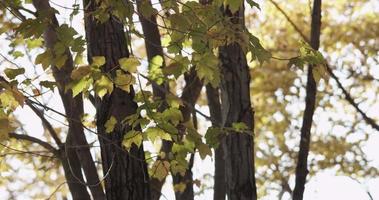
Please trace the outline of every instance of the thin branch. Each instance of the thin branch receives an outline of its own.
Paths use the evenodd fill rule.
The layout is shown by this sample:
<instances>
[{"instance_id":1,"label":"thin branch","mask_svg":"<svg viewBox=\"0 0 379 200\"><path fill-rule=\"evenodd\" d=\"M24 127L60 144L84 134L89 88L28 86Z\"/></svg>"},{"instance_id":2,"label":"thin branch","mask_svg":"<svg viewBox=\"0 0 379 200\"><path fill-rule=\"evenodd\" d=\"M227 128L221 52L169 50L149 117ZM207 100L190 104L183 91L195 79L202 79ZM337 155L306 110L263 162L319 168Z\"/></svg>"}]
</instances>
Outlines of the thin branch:
<instances>
[{"instance_id":1,"label":"thin branch","mask_svg":"<svg viewBox=\"0 0 379 200\"><path fill-rule=\"evenodd\" d=\"M13 148L2 143L0 143L0 146L2 146L6 148L16 152L21 153L29 154L43 157L52 158L56 158L55 156L51 156L37 153L32 151L26 151Z\"/></svg>"},{"instance_id":2,"label":"thin branch","mask_svg":"<svg viewBox=\"0 0 379 200\"><path fill-rule=\"evenodd\" d=\"M44 125L47 129L50 134L55 141L58 146L61 147L62 145L62 143L57 133L50 122L45 118L43 113L37 108L33 105L33 101L25 97L26 98L25 102L32 110L41 120ZM5 83L9 85L9 83L4 77L0 76L0 81Z\"/></svg>"},{"instance_id":3,"label":"thin branch","mask_svg":"<svg viewBox=\"0 0 379 200\"><path fill-rule=\"evenodd\" d=\"M345 98L362 116L366 123L370 125L379 132L379 125L373 119L369 117L360 109L358 104L355 101L348 91L344 88L339 79L333 72L328 63L325 64L327 71L331 77L335 80L338 86L343 92L345 96ZM274 0L269 0L283 15L298 33L302 38L305 41L309 44L310 44L309 40L301 30L287 14Z\"/></svg>"},{"instance_id":4,"label":"thin branch","mask_svg":"<svg viewBox=\"0 0 379 200\"><path fill-rule=\"evenodd\" d=\"M27 141L38 144L43 147L47 150L48 150L54 154L55 154L59 151L56 149L50 144L35 137L30 136L28 135L13 133L9 133L9 137L16 139L24 140Z\"/></svg>"},{"instance_id":5,"label":"thin branch","mask_svg":"<svg viewBox=\"0 0 379 200\"><path fill-rule=\"evenodd\" d=\"M326 64L326 68L331 77L335 80L338 86L342 91L345 96L345 99L360 113L365 121L375 129L378 131L379 131L379 125L371 118L367 116L367 114L360 109L358 103L355 102L355 101L348 91L344 88L342 84L339 80L337 76L334 74L332 70L328 64Z\"/></svg>"},{"instance_id":6,"label":"thin branch","mask_svg":"<svg viewBox=\"0 0 379 200\"><path fill-rule=\"evenodd\" d=\"M305 42L310 43L310 40L308 38L294 22L294 21L290 19L290 18L284 10L273 0L269 0L278 10L279 12L283 14L283 15L286 19L299 34L300 34L304 41L307 41Z\"/></svg>"}]
</instances>

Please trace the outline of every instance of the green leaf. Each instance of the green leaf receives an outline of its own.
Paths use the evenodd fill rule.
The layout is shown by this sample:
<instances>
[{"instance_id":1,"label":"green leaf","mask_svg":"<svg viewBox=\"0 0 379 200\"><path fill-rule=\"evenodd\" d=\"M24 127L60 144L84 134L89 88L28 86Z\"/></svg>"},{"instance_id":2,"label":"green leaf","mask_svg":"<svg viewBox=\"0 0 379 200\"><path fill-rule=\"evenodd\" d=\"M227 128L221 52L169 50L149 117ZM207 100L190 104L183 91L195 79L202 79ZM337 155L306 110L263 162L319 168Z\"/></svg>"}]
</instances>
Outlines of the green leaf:
<instances>
[{"instance_id":1,"label":"green leaf","mask_svg":"<svg viewBox=\"0 0 379 200\"><path fill-rule=\"evenodd\" d=\"M181 120L182 122L183 118L182 113L179 109L175 108L169 108L164 111L163 110L162 116L163 120L167 121L171 121L174 125L178 125Z\"/></svg>"},{"instance_id":2,"label":"green leaf","mask_svg":"<svg viewBox=\"0 0 379 200\"><path fill-rule=\"evenodd\" d=\"M161 67L163 63L163 59L160 55L156 55L158 56L153 57L151 61L150 60L149 69L149 77L158 84L160 85L161 84L164 82L164 77L163 72Z\"/></svg>"},{"instance_id":3,"label":"green leaf","mask_svg":"<svg viewBox=\"0 0 379 200\"><path fill-rule=\"evenodd\" d=\"M69 88L71 88L73 93L73 97L77 96L80 93L87 90L91 85L93 81L94 80L88 77L85 77L81 79L73 82L72 85L69 86Z\"/></svg>"},{"instance_id":4,"label":"green leaf","mask_svg":"<svg viewBox=\"0 0 379 200\"><path fill-rule=\"evenodd\" d=\"M220 128L215 127L212 127L208 128L206 133L205 136L206 142L210 147L214 148L218 148L221 139L222 131Z\"/></svg>"},{"instance_id":5,"label":"green leaf","mask_svg":"<svg viewBox=\"0 0 379 200\"><path fill-rule=\"evenodd\" d=\"M249 129L248 128L248 127L245 123L241 122L237 122L232 124L232 128L237 132L243 132Z\"/></svg>"},{"instance_id":6,"label":"green leaf","mask_svg":"<svg viewBox=\"0 0 379 200\"><path fill-rule=\"evenodd\" d=\"M114 130L115 126L117 123L117 119L113 116L111 116L106 122L104 126L105 126L106 130L105 131L106 133L110 133Z\"/></svg>"},{"instance_id":7,"label":"green leaf","mask_svg":"<svg viewBox=\"0 0 379 200\"><path fill-rule=\"evenodd\" d=\"M54 59L54 63L56 67L60 69L61 68L63 67L66 62L67 58L67 55L61 55L59 56Z\"/></svg>"},{"instance_id":8,"label":"green leaf","mask_svg":"<svg viewBox=\"0 0 379 200\"><path fill-rule=\"evenodd\" d=\"M127 150L131 150L130 149L134 143L138 148L142 144L143 138L142 133L139 131L131 130L125 134L123 139L122 144Z\"/></svg>"},{"instance_id":9,"label":"green leaf","mask_svg":"<svg viewBox=\"0 0 379 200\"><path fill-rule=\"evenodd\" d=\"M56 28L56 31L59 42L60 40L63 44L64 42L66 47L67 46L68 47L72 41L73 41L74 37L77 33L74 28L68 26L68 24L62 24L62 25Z\"/></svg>"},{"instance_id":10,"label":"green leaf","mask_svg":"<svg viewBox=\"0 0 379 200\"><path fill-rule=\"evenodd\" d=\"M175 61L169 64L169 65L164 67L162 70L164 75L168 76L170 75L174 75L175 78L177 78L185 72L187 71L187 68L190 64L190 62L187 57L184 57L180 55L177 55L173 60Z\"/></svg>"},{"instance_id":11,"label":"green leaf","mask_svg":"<svg viewBox=\"0 0 379 200\"><path fill-rule=\"evenodd\" d=\"M50 51L48 50L44 51L46 52L40 54L36 57L35 62L36 65L41 64L44 70L45 70L51 65L52 61L52 55Z\"/></svg>"},{"instance_id":12,"label":"green leaf","mask_svg":"<svg viewBox=\"0 0 379 200\"><path fill-rule=\"evenodd\" d=\"M25 73L25 69L23 68L11 69L13 68L8 68L4 69L4 72L6 76L10 79L13 79L17 76Z\"/></svg>"},{"instance_id":13,"label":"green leaf","mask_svg":"<svg viewBox=\"0 0 379 200\"><path fill-rule=\"evenodd\" d=\"M166 97L166 101L170 107L174 108L179 109L179 107L184 105L181 98L177 97L177 96L170 93L169 93L164 97Z\"/></svg>"},{"instance_id":14,"label":"green leaf","mask_svg":"<svg viewBox=\"0 0 379 200\"><path fill-rule=\"evenodd\" d=\"M258 3L257 3L253 0L247 0L247 2L251 7L251 8L255 7L259 9L260 11L261 9Z\"/></svg>"},{"instance_id":15,"label":"green leaf","mask_svg":"<svg viewBox=\"0 0 379 200\"><path fill-rule=\"evenodd\" d=\"M205 159L207 155L211 157L212 156L212 152L208 145L204 144L205 143L201 143L197 145L198 151L199 149L199 154L201 158L201 159Z\"/></svg>"},{"instance_id":16,"label":"green leaf","mask_svg":"<svg viewBox=\"0 0 379 200\"><path fill-rule=\"evenodd\" d=\"M20 57L23 57L25 55L20 51L14 51L13 53L12 51L12 56L16 59Z\"/></svg>"},{"instance_id":17,"label":"green leaf","mask_svg":"<svg viewBox=\"0 0 379 200\"><path fill-rule=\"evenodd\" d=\"M138 59L134 57L129 57L131 58L122 58L118 60L121 68L122 69L129 72L130 73L135 73L137 71L137 67L141 65L141 64Z\"/></svg>"},{"instance_id":18,"label":"green leaf","mask_svg":"<svg viewBox=\"0 0 379 200\"><path fill-rule=\"evenodd\" d=\"M41 81L39 84L44 87L47 88L51 89L49 90L54 90L55 85L56 87L56 82L48 81Z\"/></svg>"},{"instance_id":19,"label":"green leaf","mask_svg":"<svg viewBox=\"0 0 379 200\"><path fill-rule=\"evenodd\" d=\"M43 39L42 38L39 38L35 39L27 39L26 41L27 47L28 49L32 49L42 47L43 43Z\"/></svg>"},{"instance_id":20,"label":"green leaf","mask_svg":"<svg viewBox=\"0 0 379 200\"><path fill-rule=\"evenodd\" d=\"M196 70L197 74L200 79L204 80L204 84L211 83L213 87L217 87L219 85L220 81L219 62L219 60L213 53L209 52L202 55L198 54L195 54L194 59L196 63Z\"/></svg>"},{"instance_id":21,"label":"green leaf","mask_svg":"<svg viewBox=\"0 0 379 200\"><path fill-rule=\"evenodd\" d=\"M156 127L149 127L145 132L149 140L155 143L156 139L158 138L164 140L170 141L172 140L170 134L166 133L165 131L160 128Z\"/></svg>"}]
</instances>

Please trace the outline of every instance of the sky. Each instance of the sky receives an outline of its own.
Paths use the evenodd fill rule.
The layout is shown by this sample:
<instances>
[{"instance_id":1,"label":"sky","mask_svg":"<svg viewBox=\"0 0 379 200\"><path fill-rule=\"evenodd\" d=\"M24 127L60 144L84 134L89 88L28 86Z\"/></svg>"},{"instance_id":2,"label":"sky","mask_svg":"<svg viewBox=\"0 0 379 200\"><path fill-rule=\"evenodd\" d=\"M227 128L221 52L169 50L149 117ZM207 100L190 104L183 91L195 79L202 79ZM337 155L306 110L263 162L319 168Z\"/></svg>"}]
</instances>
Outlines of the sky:
<instances>
[{"instance_id":1,"label":"sky","mask_svg":"<svg viewBox=\"0 0 379 200\"><path fill-rule=\"evenodd\" d=\"M319 173L310 179L306 186L304 200L333 200L337 199L350 200L361 200L370 199L367 193L369 190L374 200L379 198L379 178L361 181L361 183L345 176L339 176L331 169ZM30 134L37 137L43 137L43 128L40 122L36 117L31 110L26 107L25 108L17 110L16 115L18 115L21 122L26 130L33 130ZM214 164L212 159L208 157L202 161L198 155L195 158L195 163L193 171L194 175L194 179L201 179L205 176L213 174L214 168ZM379 135L371 135L365 147L365 151L374 166L379 167L379 154L376 153L379 145ZM73 4L74 0L63 1L53 0L52 4L60 13L62 17L58 20L68 22L70 11L63 9L57 5L69 7ZM162 193L165 195L161 197L162 200L167 199L169 200L174 199L174 193L171 184L170 176L163 189ZM75 16L72 24L79 33L84 33L84 28L81 19L83 15ZM59 98L52 97L49 101L49 105L60 111L64 111ZM199 200L208 199L212 199L213 195L212 189L207 189L201 194L197 195L195 199ZM26 169L19 172L26 181L33 178L33 173ZM2 37L0 37L0 43L1 53L7 52L8 46L8 42ZM62 117L51 114L53 124L61 126L64 121ZM379 117L379 105L375 105L375 109L364 109L369 111L370 116L374 116ZM318 121L320 127L325 126L326 128L330 122L323 120ZM93 108L86 101L86 110L90 113L94 113ZM210 187L212 184L212 178L204 179L204 183ZM16 60L21 66L30 62L24 59ZM96 140L96 136L90 133L86 133L90 141ZM200 117L202 124L201 129L210 124ZM197 107L202 111L207 114L209 113L206 107ZM5 194L4 189L0 187L0 197ZM33 70L27 68L27 74L34 74ZM146 144L148 149L156 148L150 144ZM12 163L16 166L22 167L22 163ZM277 198L274 196L269 196L267 200ZM19 199L27 199L27 197L21 195ZM196 193L201 189L194 186ZM5 66L0 66L0 71L2 71ZM41 79L48 78L48 76L42 76ZM42 73L41 68L36 73ZM14 187L18 187L16 182ZM289 195L287 197L283 199L289 199ZM379 77L379 69L377 73Z\"/></svg>"}]
</instances>

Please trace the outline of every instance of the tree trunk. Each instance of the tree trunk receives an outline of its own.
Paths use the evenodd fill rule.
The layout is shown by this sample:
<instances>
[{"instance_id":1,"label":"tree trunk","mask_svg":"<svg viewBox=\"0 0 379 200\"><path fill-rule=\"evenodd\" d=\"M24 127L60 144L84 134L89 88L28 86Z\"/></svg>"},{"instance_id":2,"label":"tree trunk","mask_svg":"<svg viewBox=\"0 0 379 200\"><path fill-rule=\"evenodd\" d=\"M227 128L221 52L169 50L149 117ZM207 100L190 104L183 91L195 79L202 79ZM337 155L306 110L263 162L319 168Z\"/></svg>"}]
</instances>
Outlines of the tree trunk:
<instances>
[{"instance_id":1,"label":"tree trunk","mask_svg":"<svg viewBox=\"0 0 379 200\"><path fill-rule=\"evenodd\" d=\"M160 56L164 59L163 49L162 47L160 34L157 25L156 17L152 14L150 17L142 16L142 14L139 14L139 18L141 23L142 28L144 37L146 51L148 60L150 61L156 56ZM161 193L162 188L165 182L165 179L161 180L153 177L150 179L151 197L152 200L159 200ZM154 99L161 100L165 100L166 95L164 91L158 88L162 87L168 91L168 85L165 83L158 85L154 81L152 84ZM162 146L161 151L166 153L167 156L172 145L170 141L162 140ZM137 0L136 2L139 13L141 13L140 11L144 0ZM159 107L158 111L161 112L167 108L167 104L163 102L161 106ZM167 158L158 157L157 159L163 160L167 160ZM165 67L165 63L164 61L161 67ZM151 1L146 2L151 6Z\"/></svg>"},{"instance_id":2,"label":"tree trunk","mask_svg":"<svg viewBox=\"0 0 379 200\"><path fill-rule=\"evenodd\" d=\"M314 66L309 66L308 71L307 78L306 93L305 108L302 127L301 129L300 150L299 148L298 160L296 170L296 180L295 187L293 193L293 200L302 200L305 187L306 179L308 172L307 161L310 148L311 130L313 118L316 102L316 96L317 86L313 76L312 70ZM320 42L321 14L321 0L315 0L313 6L312 18L311 27L311 45L314 50L318 50Z\"/></svg>"},{"instance_id":3,"label":"tree trunk","mask_svg":"<svg viewBox=\"0 0 379 200\"><path fill-rule=\"evenodd\" d=\"M188 74L185 74L185 80L186 84L183 90L181 98L182 101L187 103L188 105L181 106L180 109L183 117L183 121L178 125L179 134L184 135L183 129L184 131L183 123L187 122L191 119L192 107L194 107L199 96L203 85L201 81L198 77L194 68L192 68ZM187 169L184 176L177 174L173 175L173 183L174 185L182 183L186 183L186 187L183 192L177 191L175 194L176 200L194 200L193 181L193 175L192 170L194 159L194 154L191 154Z\"/></svg>"},{"instance_id":4,"label":"tree trunk","mask_svg":"<svg viewBox=\"0 0 379 200\"><path fill-rule=\"evenodd\" d=\"M129 125L118 123L111 133L105 133L105 122L113 115L119 123L128 116L136 113L137 105L133 100L135 94L132 87L129 93L115 87L112 93L103 97L104 99L96 98L97 120L97 127L101 149L104 176L106 176L105 181L106 196L108 200L147 200L151 198L147 168L145 160L143 146L139 147L133 145L129 152L123 149L121 144L125 133L132 129ZM123 23L114 16L111 16L108 20L103 23L98 22L91 13L99 8L95 0L84 0L85 14L85 21L86 35L88 43L88 56L90 64L93 56L104 56L106 60L106 64L101 68L104 73L110 73L113 77L118 66L118 59L129 56Z\"/></svg>"},{"instance_id":5,"label":"tree trunk","mask_svg":"<svg viewBox=\"0 0 379 200\"><path fill-rule=\"evenodd\" d=\"M249 70L245 55L239 44L233 43L220 48L219 53L222 69L221 94L223 125L225 127L231 127L234 122L244 122L252 133L254 129L253 112L250 100L250 79ZM226 181L226 189L229 200L257 200L254 161L254 139L251 133L240 133L230 132L223 142L223 146L225 155ZM240 8L236 13L232 13L228 8L224 10L225 15L231 17L231 22L244 26L244 9Z\"/></svg>"},{"instance_id":6,"label":"tree trunk","mask_svg":"<svg viewBox=\"0 0 379 200\"><path fill-rule=\"evenodd\" d=\"M214 200L225 200L226 196L226 192L225 171L225 165L224 154L223 149L221 144L216 150L215 148L215 163L214 186ZM221 118L222 114L221 113L221 108L219 90L218 88L213 88L209 83L206 87L206 91L208 102L209 109L210 113L210 116L212 120L213 121L212 126L217 127L219 127L221 123L222 119Z\"/></svg>"},{"instance_id":7,"label":"tree trunk","mask_svg":"<svg viewBox=\"0 0 379 200\"><path fill-rule=\"evenodd\" d=\"M63 67L59 70L56 66L52 66L53 75L55 79L59 84L58 89L63 103L69 126L67 138L72 137L71 148L75 146L81 146L79 147L75 147L79 162L78 167L81 165L86 176L92 196L96 200L103 200L105 197L101 184L100 185L96 167L93 161L88 144L86 140L81 122L81 118L83 115L83 103L81 95L73 98L71 92L65 92L65 86L68 85L71 80L70 76L73 69L73 60L70 51L66 48L66 53L67 59ZM57 34L55 30L59 25L57 20L54 14L51 14L52 23L47 26L44 35L46 49L53 49L58 40L57 39ZM33 4L37 10L37 13L41 13L52 10L48 1L40 0L33 0ZM68 151L70 150L66 149L64 150Z\"/></svg>"},{"instance_id":8,"label":"tree trunk","mask_svg":"<svg viewBox=\"0 0 379 200\"><path fill-rule=\"evenodd\" d=\"M70 148L66 149L63 148L60 152L60 158L65 175L65 176L69 190L72 196L73 200L89 200L91 199L86 187L83 183L84 181L83 177L79 160L77 154L75 150ZM73 144L72 140L70 136L68 136L66 140L66 144L68 145L72 145Z\"/></svg>"}]
</instances>

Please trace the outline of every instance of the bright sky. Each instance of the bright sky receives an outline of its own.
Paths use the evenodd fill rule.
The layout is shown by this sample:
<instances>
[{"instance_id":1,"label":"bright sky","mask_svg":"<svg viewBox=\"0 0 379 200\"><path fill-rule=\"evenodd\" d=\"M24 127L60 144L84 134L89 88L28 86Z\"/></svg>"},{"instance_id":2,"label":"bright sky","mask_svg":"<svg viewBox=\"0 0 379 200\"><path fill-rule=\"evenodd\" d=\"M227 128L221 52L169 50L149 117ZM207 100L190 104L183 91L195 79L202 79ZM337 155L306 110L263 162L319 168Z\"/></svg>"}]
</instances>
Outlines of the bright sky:
<instances>
[{"instance_id":1,"label":"bright sky","mask_svg":"<svg viewBox=\"0 0 379 200\"><path fill-rule=\"evenodd\" d=\"M366 190L370 191L374 199L379 199L379 179L365 180L361 184L347 177L341 176L336 176L333 170L327 170L310 179L309 183L306 185L305 200L334 200L338 199L349 200L362 200L369 199ZM26 107L22 110L18 110L17 113L21 122L25 125L25 130L32 130L31 135L39 137L43 137L43 129L40 122L32 112L31 110ZM212 178L204 179L204 175L212 175L214 170L214 163L209 157L202 161L199 156L195 156L194 179L201 179L208 186L212 186ZM373 165L379 167L379 156L376 152L379 145L379 135L372 134L364 151L372 161ZM163 189L164 196L160 199L175 199L171 183L171 178L169 178ZM77 16L74 20L73 25L79 33L84 33L81 16ZM203 193L195 197L199 200L212 199L213 195L212 189L208 189ZM58 7L51 4L60 12L61 16L67 17L59 20L68 22L70 11ZM55 109L63 111L60 100L56 98L52 98L49 103ZM0 48L2 53L8 52L8 42L1 36ZM26 169L20 171L25 181L34 177L33 173ZM52 0L61 5L69 7L73 4L74 0L64 1ZM62 126L59 122L65 122L61 117L52 114L53 118L58 121L52 121L54 125ZM370 109L370 115L379 117L379 106L377 105L376 109ZM319 127L328 126L328 122L322 119L318 121ZM16 62L22 65L31 63L25 59L21 59ZM87 102L86 110L89 112L94 112L93 108ZM4 188L0 187L0 200L7 197L1 198L5 192ZM92 134L88 134L89 141L93 141L97 138ZM27 74L33 75L34 71L26 66ZM200 108L204 113L208 113L207 108ZM276 196L272 196L266 200L276 199ZM23 163L15 163L13 164L21 166ZM195 192L200 190L195 185ZM148 144L148 148L154 148L154 147ZM23 200L28 198L20 196ZM38 73L43 73L39 68ZM7 67L3 65L0 69ZM45 75L42 79L47 79ZM14 186L17 188L17 182ZM283 199L290 199L288 197Z\"/></svg>"}]
</instances>

